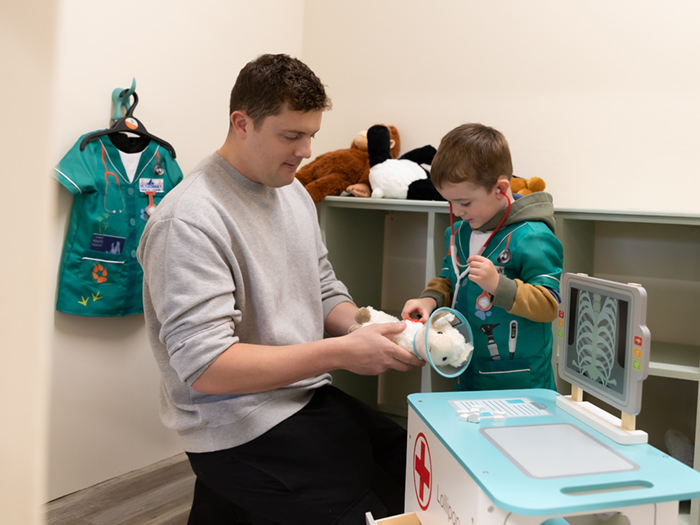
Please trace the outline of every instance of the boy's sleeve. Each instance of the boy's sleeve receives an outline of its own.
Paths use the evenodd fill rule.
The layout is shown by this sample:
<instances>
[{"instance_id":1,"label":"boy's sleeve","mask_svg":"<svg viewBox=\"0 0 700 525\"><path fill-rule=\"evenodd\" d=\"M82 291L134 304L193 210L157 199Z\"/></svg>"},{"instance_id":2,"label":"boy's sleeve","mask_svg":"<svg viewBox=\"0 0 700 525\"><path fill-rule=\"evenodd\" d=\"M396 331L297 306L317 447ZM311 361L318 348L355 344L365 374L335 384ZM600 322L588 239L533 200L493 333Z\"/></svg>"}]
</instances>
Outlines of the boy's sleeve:
<instances>
[{"instance_id":1,"label":"boy's sleeve","mask_svg":"<svg viewBox=\"0 0 700 525\"><path fill-rule=\"evenodd\" d=\"M452 290L450 278L436 277L429 281L425 290L421 293L420 298L429 297L435 299L438 308L442 307L451 303Z\"/></svg>"},{"instance_id":2,"label":"boy's sleeve","mask_svg":"<svg viewBox=\"0 0 700 525\"><path fill-rule=\"evenodd\" d=\"M496 296L501 300L497 301L494 297L493 305L502 307L511 314L528 319L535 322L550 322L556 319L559 307L558 301L549 289L539 285L534 286L529 284L523 283L520 279L511 280L501 276L501 281L506 280L514 283L516 288L514 298L509 301L503 299L511 294L506 293L501 293L501 284L500 280ZM508 304L501 305L501 301ZM511 287L507 283L506 287Z\"/></svg>"},{"instance_id":3,"label":"boy's sleeve","mask_svg":"<svg viewBox=\"0 0 700 525\"><path fill-rule=\"evenodd\" d=\"M550 322L556 318L559 303L555 296L559 291L563 262L563 251L561 243L551 232L534 231L520 239L514 254L515 262L519 275L519 279L510 279L501 275L493 304L504 309L510 313L521 316L536 322Z\"/></svg>"},{"instance_id":4,"label":"boy's sleeve","mask_svg":"<svg viewBox=\"0 0 700 525\"><path fill-rule=\"evenodd\" d=\"M66 188L74 195L95 191L96 158L93 145L89 143L83 151L80 150L81 137L69 151L65 155L54 169L53 176Z\"/></svg>"}]
</instances>

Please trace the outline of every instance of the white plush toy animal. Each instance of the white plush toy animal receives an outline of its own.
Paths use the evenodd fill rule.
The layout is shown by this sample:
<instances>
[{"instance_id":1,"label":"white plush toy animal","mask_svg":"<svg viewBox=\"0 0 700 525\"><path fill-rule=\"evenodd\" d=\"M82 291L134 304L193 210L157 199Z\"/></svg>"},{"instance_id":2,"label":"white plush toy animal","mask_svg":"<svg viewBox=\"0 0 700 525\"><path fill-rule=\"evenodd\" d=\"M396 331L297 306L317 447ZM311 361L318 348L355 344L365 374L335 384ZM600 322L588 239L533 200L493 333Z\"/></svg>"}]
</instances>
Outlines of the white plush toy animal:
<instances>
[{"instance_id":1,"label":"white plush toy animal","mask_svg":"<svg viewBox=\"0 0 700 525\"><path fill-rule=\"evenodd\" d=\"M427 178L427 174L421 166L412 161L404 159L389 159L370 167L369 174L369 181L372 189L371 198L378 198L407 199L409 185L418 180Z\"/></svg>"},{"instance_id":2,"label":"white plush toy animal","mask_svg":"<svg viewBox=\"0 0 700 525\"><path fill-rule=\"evenodd\" d=\"M395 160L391 155L391 138L390 131L385 125L374 125L367 130L367 144L369 160L369 181L371 188L371 198L407 199L409 186L414 182L428 177L425 169L416 161L407 155Z\"/></svg>"},{"instance_id":3,"label":"white plush toy animal","mask_svg":"<svg viewBox=\"0 0 700 525\"><path fill-rule=\"evenodd\" d=\"M440 312L432 317L430 326L415 320L410 319L402 321L391 315L368 306L359 309L355 316L356 324L349 328L351 332L363 326L376 323L403 322L407 325L403 332L388 337L401 347L417 355L423 359L428 360L425 351L425 331L428 330L428 351L430 355L430 359L435 366L441 367L449 365L458 368L464 365L470 357L473 350L473 345L465 340L464 336L452 324L455 318L454 314L447 312Z\"/></svg>"}]
</instances>

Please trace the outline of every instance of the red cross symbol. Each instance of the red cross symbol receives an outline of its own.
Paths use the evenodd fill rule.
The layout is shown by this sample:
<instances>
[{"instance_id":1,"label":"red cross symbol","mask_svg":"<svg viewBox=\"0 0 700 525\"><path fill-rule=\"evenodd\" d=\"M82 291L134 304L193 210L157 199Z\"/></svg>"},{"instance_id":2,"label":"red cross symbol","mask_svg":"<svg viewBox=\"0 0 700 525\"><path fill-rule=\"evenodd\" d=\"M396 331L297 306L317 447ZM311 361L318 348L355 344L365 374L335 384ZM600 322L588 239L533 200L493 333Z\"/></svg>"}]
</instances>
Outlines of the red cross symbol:
<instances>
[{"instance_id":1,"label":"red cross symbol","mask_svg":"<svg viewBox=\"0 0 700 525\"><path fill-rule=\"evenodd\" d=\"M432 466L429 446L426 438L423 433L419 433L414 444L413 459L413 470L414 486L417 500L421 509L425 511L428 507L430 502L432 491Z\"/></svg>"}]
</instances>

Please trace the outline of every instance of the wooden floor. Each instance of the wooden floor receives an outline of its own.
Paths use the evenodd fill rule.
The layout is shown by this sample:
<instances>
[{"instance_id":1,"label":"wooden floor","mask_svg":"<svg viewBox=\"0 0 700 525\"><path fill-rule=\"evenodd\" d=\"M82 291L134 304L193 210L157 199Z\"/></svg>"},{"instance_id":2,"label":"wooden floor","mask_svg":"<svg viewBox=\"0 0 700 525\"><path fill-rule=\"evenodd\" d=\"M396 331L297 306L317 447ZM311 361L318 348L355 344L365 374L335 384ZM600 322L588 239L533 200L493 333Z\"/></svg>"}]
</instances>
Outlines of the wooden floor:
<instances>
[{"instance_id":1,"label":"wooden floor","mask_svg":"<svg viewBox=\"0 0 700 525\"><path fill-rule=\"evenodd\" d=\"M46 506L48 525L186 525L191 504L195 478L184 453L153 465L49 502Z\"/></svg>"}]
</instances>

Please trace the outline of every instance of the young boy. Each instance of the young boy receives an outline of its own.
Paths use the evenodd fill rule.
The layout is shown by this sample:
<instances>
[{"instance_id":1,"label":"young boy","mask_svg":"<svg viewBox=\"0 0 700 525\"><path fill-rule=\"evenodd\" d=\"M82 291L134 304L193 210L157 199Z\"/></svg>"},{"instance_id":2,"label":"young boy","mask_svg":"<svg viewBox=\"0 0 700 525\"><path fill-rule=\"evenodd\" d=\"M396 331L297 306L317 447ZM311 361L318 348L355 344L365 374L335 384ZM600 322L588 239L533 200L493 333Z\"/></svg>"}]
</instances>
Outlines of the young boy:
<instances>
[{"instance_id":1,"label":"young boy","mask_svg":"<svg viewBox=\"0 0 700 525\"><path fill-rule=\"evenodd\" d=\"M495 129L479 124L467 124L455 128L442 139L431 167L431 179L442 196L449 201L452 213L462 220L454 224L454 242L450 242L452 226L446 232L447 253L438 277L430 281L420 298L407 301L402 312L404 318L415 314L425 321L437 307L450 306L465 315L472 329L475 348L471 364L456 382L456 390L478 390L532 388L555 388L552 366L552 321L557 317L563 254L561 244L554 234L553 204L550 194L539 192L515 199L511 191L512 163L508 144L504 136Z\"/></svg>"}]
</instances>

